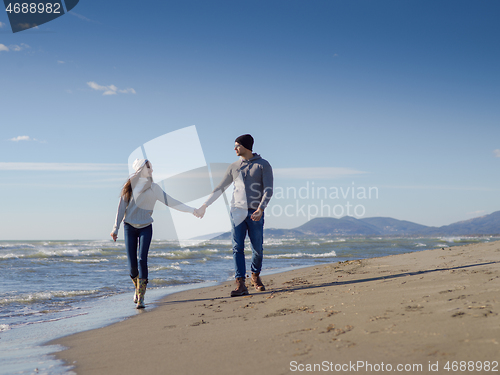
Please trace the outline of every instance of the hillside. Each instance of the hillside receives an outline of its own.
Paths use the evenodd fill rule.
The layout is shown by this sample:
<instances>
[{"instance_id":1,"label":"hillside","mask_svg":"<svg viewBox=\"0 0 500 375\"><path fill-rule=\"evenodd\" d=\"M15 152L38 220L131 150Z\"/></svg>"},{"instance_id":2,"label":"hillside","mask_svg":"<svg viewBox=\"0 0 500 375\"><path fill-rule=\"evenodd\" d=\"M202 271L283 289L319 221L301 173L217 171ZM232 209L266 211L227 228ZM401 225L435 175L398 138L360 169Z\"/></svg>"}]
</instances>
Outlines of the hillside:
<instances>
[{"instance_id":1,"label":"hillside","mask_svg":"<svg viewBox=\"0 0 500 375\"><path fill-rule=\"evenodd\" d=\"M298 227L291 229L265 229L265 235L269 237L290 237L318 235L323 236L441 236L480 235L500 235L500 210L494 213L469 220L457 222L449 225L438 227L431 227L403 220L386 217L377 217L358 219L352 217L346 216L339 219L329 217L315 218ZM231 239L230 233L225 233L215 238L220 239Z\"/></svg>"}]
</instances>

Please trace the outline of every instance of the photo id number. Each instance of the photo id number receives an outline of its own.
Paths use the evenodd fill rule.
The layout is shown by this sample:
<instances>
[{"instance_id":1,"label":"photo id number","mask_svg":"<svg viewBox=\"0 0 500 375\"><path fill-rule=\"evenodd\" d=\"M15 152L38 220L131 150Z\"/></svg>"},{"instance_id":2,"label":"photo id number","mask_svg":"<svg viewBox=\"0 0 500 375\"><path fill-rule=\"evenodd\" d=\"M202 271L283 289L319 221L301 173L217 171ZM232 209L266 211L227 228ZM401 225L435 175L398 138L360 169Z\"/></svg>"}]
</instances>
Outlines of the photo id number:
<instances>
[{"instance_id":1,"label":"photo id number","mask_svg":"<svg viewBox=\"0 0 500 375\"><path fill-rule=\"evenodd\" d=\"M53 13L58 14L62 13L60 12L61 4L59 3L8 3L6 10L9 13L14 13L18 14L21 13L25 14L32 13L30 14L40 13L38 14L45 13Z\"/></svg>"}]
</instances>

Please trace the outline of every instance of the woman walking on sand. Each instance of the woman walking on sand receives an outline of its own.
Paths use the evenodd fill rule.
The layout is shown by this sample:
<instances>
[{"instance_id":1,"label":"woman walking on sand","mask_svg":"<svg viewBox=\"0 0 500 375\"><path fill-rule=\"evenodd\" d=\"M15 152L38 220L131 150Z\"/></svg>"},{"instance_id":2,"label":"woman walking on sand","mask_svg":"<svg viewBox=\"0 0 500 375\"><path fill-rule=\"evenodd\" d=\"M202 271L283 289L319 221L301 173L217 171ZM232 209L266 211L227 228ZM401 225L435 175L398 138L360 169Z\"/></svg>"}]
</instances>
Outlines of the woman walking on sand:
<instances>
[{"instance_id":1,"label":"woman walking on sand","mask_svg":"<svg viewBox=\"0 0 500 375\"><path fill-rule=\"evenodd\" d=\"M144 298L148 281L148 273L147 258L152 236L152 215L155 202L159 201L170 207L183 212L188 212L199 217L196 210L172 198L163 191L160 186L153 182L152 175L153 170L150 162L145 159L136 159L133 164L135 172L126 182L121 191L117 214L111 237L116 241L120 224L124 220L124 237L128 261L129 272L135 287L134 301L138 309L145 307Z\"/></svg>"}]
</instances>

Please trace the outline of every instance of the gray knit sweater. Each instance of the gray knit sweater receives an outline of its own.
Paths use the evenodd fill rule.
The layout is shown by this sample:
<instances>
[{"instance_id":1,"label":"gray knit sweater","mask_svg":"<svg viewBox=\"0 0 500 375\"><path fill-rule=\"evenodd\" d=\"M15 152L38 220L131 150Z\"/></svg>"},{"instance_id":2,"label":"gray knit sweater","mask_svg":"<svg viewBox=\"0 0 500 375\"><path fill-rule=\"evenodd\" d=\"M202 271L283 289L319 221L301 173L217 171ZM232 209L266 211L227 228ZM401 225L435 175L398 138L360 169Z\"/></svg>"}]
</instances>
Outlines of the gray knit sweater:
<instances>
[{"instance_id":1,"label":"gray knit sweater","mask_svg":"<svg viewBox=\"0 0 500 375\"><path fill-rule=\"evenodd\" d=\"M257 210L260 207L263 211L267 206L273 194L273 174L271 165L259 155L254 153L252 158L248 160L241 158L229 166L222 180L209 197L205 203L208 207L211 204L234 182L234 190L231 202L231 207Z\"/></svg>"}]
</instances>

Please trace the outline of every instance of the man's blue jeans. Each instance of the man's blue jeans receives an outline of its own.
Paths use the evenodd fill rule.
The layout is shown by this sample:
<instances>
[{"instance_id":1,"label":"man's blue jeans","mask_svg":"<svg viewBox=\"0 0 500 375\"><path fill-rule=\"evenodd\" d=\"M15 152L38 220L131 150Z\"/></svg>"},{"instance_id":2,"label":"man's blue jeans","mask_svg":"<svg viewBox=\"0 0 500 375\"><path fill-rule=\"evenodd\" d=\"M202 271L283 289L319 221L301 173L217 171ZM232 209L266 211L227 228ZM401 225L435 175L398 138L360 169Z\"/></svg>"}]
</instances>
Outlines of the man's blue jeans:
<instances>
[{"instance_id":1,"label":"man's blue jeans","mask_svg":"<svg viewBox=\"0 0 500 375\"><path fill-rule=\"evenodd\" d=\"M244 251L244 242L248 231L252 249L252 255L251 272L261 272L263 256L263 241L264 213L259 221L252 221L251 216L256 210L250 209L247 213L246 217L235 220L236 218L231 213L233 253L233 257L235 265L235 278L245 278L246 270Z\"/></svg>"},{"instance_id":2,"label":"man's blue jeans","mask_svg":"<svg viewBox=\"0 0 500 375\"><path fill-rule=\"evenodd\" d=\"M125 243L127 254L129 271L132 278L139 276L140 279L148 279L148 267L147 263L148 253L152 237L152 225L138 229L125 222L124 225L124 229Z\"/></svg>"}]
</instances>

